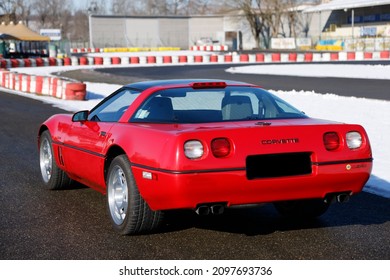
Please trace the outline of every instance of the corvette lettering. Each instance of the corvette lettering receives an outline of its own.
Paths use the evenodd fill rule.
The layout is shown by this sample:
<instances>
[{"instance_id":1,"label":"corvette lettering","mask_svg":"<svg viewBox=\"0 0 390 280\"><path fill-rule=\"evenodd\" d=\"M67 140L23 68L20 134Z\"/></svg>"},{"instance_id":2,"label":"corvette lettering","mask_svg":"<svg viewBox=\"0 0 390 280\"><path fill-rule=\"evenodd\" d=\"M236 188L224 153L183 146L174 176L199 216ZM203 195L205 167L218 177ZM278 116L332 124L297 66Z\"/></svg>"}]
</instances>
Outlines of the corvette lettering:
<instances>
[{"instance_id":1,"label":"corvette lettering","mask_svg":"<svg viewBox=\"0 0 390 280\"><path fill-rule=\"evenodd\" d=\"M269 139L261 140L261 144L265 145L282 144L294 144L299 143L299 139L297 138L290 138L286 139Z\"/></svg>"}]
</instances>

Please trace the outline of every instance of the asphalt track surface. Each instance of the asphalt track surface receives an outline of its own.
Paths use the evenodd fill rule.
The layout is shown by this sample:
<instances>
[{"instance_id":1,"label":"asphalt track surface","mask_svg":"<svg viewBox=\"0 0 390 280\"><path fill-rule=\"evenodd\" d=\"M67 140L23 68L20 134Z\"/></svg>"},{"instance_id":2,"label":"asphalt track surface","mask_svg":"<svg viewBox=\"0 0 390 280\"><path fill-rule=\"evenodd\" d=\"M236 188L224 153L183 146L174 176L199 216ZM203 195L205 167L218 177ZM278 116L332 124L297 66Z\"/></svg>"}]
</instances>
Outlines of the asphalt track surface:
<instances>
[{"instance_id":1,"label":"asphalt track surface","mask_svg":"<svg viewBox=\"0 0 390 280\"><path fill-rule=\"evenodd\" d=\"M254 208L230 209L223 216L200 217L191 212L171 212L161 231L154 234L139 236L120 236L113 231L106 213L105 196L81 185L75 185L70 190L50 191L43 188L40 177L36 137L39 124L51 115L65 112L42 102L6 93L0 91L0 110L1 122L0 145L0 259L245 259L390 259L390 204L388 199L362 192L351 198L350 202L345 204L334 204L321 218L314 221L299 222L280 217L271 205ZM134 79L146 79L140 74L147 73L147 79L155 78L166 78L173 68L156 68L139 69ZM215 75L212 69L203 71L204 76L211 78ZM182 73L196 71L186 67L181 69ZM116 80L110 75L104 74L108 80ZM133 75L137 70L132 69L127 75ZM91 73L85 73L86 80ZM283 79L279 78L279 85ZM100 82L104 82L100 76Z\"/></svg>"}]
</instances>

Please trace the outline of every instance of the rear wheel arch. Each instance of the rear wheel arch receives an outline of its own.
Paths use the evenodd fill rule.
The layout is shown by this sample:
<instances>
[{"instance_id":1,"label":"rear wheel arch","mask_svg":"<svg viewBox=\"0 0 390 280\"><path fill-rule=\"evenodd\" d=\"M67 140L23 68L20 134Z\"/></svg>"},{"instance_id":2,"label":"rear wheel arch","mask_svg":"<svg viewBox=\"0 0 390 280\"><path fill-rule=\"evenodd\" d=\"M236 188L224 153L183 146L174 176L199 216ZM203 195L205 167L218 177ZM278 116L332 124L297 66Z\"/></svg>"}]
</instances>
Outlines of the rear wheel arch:
<instances>
[{"instance_id":1,"label":"rear wheel arch","mask_svg":"<svg viewBox=\"0 0 390 280\"><path fill-rule=\"evenodd\" d=\"M162 211L153 211L148 204L143 198L139 191L131 169L131 164L127 156L124 152L122 154L120 148L115 148L110 153L105 164L107 166L106 177L107 193L106 191L107 203L107 210L114 229L123 235L148 233L159 228L163 220L164 214Z\"/></svg>"}]
</instances>

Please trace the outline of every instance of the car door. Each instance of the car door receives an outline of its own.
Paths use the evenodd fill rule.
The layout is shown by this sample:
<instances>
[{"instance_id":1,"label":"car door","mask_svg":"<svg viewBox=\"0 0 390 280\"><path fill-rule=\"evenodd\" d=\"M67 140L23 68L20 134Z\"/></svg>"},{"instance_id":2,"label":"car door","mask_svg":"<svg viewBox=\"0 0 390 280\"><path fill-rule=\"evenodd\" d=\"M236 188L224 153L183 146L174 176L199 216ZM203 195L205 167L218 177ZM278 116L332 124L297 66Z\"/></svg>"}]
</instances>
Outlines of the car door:
<instances>
[{"instance_id":1,"label":"car door","mask_svg":"<svg viewBox=\"0 0 390 280\"><path fill-rule=\"evenodd\" d=\"M132 90L126 89L122 89L105 100L92 110L89 114L87 120L74 121L64 141L64 146L66 150L63 153L64 162L68 173L77 180L93 188L101 189L105 189L104 170L105 153L108 141L114 137L110 132L112 127L116 124L128 107L135 99L138 94Z\"/></svg>"},{"instance_id":2,"label":"car door","mask_svg":"<svg viewBox=\"0 0 390 280\"><path fill-rule=\"evenodd\" d=\"M69 173L79 181L89 186L96 188L102 188L104 184L103 167L104 169L104 150L110 129L115 124L112 122L103 122L89 121L83 122L74 122L68 134L65 144L66 150L63 156L65 165Z\"/></svg>"}]
</instances>

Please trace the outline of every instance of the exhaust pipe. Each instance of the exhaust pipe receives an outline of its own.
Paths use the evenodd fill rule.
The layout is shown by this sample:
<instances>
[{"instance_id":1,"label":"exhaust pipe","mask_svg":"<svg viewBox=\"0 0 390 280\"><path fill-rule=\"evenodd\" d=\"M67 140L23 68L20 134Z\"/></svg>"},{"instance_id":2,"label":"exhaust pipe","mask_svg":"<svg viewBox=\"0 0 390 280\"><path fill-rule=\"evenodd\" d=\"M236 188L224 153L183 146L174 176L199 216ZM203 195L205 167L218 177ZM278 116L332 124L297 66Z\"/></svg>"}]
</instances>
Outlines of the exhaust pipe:
<instances>
[{"instance_id":1,"label":"exhaust pipe","mask_svg":"<svg viewBox=\"0 0 390 280\"><path fill-rule=\"evenodd\" d=\"M201 205L197 207L195 211L196 213L197 214L201 216L210 215L208 214L218 215L223 214L225 207L224 205L220 204L216 204L212 205Z\"/></svg>"},{"instance_id":2,"label":"exhaust pipe","mask_svg":"<svg viewBox=\"0 0 390 280\"><path fill-rule=\"evenodd\" d=\"M350 197L348 194L340 194L336 196L336 198L337 202L341 203L345 203L349 201Z\"/></svg>"},{"instance_id":3,"label":"exhaust pipe","mask_svg":"<svg viewBox=\"0 0 390 280\"><path fill-rule=\"evenodd\" d=\"M216 204L218 205L212 205L210 208L212 214L215 215L219 215L223 214L224 210L224 206L220 204Z\"/></svg>"},{"instance_id":4,"label":"exhaust pipe","mask_svg":"<svg viewBox=\"0 0 390 280\"><path fill-rule=\"evenodd\" d=\"M331 193L327 195L324 200L325 203L332 204L337 202L340 203L345 203L349 201L351 193Z\"/></svg>"},{"instance_id":5,"label":"exhaust pipe","mask_svg":"<svg viewBox=\"0 0 390 280\"><path fill-rule=\"evenodd\" d=\"M204 205L202 206L200 206L195 210L196 214L200 215L201 216L209 215L210 213L210 208L208 206Z\"/></svg>"}]
</instances>

